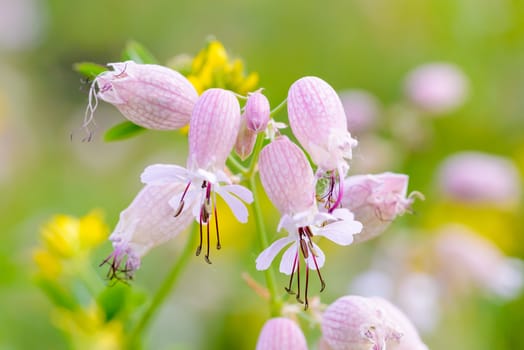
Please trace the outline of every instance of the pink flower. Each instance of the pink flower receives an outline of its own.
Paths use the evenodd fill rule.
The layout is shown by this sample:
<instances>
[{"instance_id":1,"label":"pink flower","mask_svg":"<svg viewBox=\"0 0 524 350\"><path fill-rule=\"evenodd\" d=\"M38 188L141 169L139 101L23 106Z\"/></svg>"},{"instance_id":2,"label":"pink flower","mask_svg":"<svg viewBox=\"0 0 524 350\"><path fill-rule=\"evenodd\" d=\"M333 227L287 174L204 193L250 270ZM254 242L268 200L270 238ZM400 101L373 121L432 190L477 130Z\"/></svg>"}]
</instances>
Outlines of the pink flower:
<instances>
[{"instance_id":1,"label":"pink flower","mask_svg":"<svg viewBox=\"0 0 524 350\"><path fill-rule=\"evenodd\" d=\"M242 116L242 120L240 128L234 148L236 152L242 160L246 159L251 155L255 145L257 137L257 132L250 130L247 126L246 119L245 115Z\"/></svg>"},{"instance_id":2,"label":"pink flower","mask_svg":"<svg viewBox=\"0 0 524 350\"><path fill-rule=\"evenodd\" d=\"M247 128L252 131L258 133L264 131L266 128L270 119L270 105L268 100L262 93L258 92L249 93L245 108L245 113L244 113L247 123Z\"/></svg>"},{"instance_id":3,"label":"pink flower","mask_svg":"<svg viewBox=\"0 0 524 350\"><path fill-rule=\"evenodd\" d=\"M108 64L114 69L102 73L95 78L90 93L90 101L85 126L92 120L92 114L97 105L96 97L116 106L123 115L133 123L146 128L162 130L171 130L180 128L188 124L195 103L198 97L197 92L189 81L179 73L166 67L150 64L138 64L132 61L121 62Z\"/></svg>"},{"instance_id":4,"label":"pink flower","mask_svg":"<svg viewBox=\"0 0 524 350\"><path fill-rule=\"evenodd\" d=\"M478 152L461 152L450 156L443 162L439 169L438 181L440 189L447 195L453 199L466 202L475 203L492 203L502 205L512 205L519 201L521 194L521 182L519 172L512 160L504 157Z\"/></svg>"},{"instance_id":5,"label":"pink flower","mask_svg":"<svg viewBox=\"0 0 524 350\"><path fill-rule=\"evenodd\" d=\"M358 296L346 296L338 299L334 302L325 310L321 327L324 339L333 350L384 350L399 344L402 337L402 332L397 324L393 323L384 309L371 298L367 298Z\"/></svg>"},{"instance_id":6,"label":"pink flower","mask_svg":"<svg viewBox=\"0 0 524 350\"><path fill-rule=\"evenodd\" d=\"M252 193L245 187L233 184L224 172L226 159L231 151L237 137L240 120L240 109L237 100L231 92L220 89L210 89L203 93L195 105L191 119L189 137L189 152L187 164L187 169L180 166L159 164L153 165L146 168L141 177L143 182L147 184L162 184L175 183L184 185L184 189L168 201L175 210L175 217L189 210L200 224L200 243L197 249L196 255L200 254L202 247L203 226L206 227L207 250L204 259L209 263L209 229L210 219L214 217L217 240L217 249L221 248L218 229L218 219L216 207L216 194L220 195L232 210L237 219L241 222L247 222L248 212L243 202L251 203L253 199Z\"/></svg>"},{"instance_id":7,"label":"pink flower","mask_svg":"<svg viewBox=\"0 0 524 350\"><path fill-rule=\"evenodd\" d=\"M355 235L355 241L360 242L366 241L379 235L385 230L396 217L410 211L410 209L415 197L423 197L420 193L414 192L407 197L408 175L389 173L384 173L375 175L359 175L347 177L344 183L344 195L342 201L342 206L354 213L356 219L363 223L363 228L359 235Z\"/></svg>"},{"instance_id":8,"label":"pink flower","mask_svg":"<svg viewBox=\"0 0 524 350\"><path fill-rule=\"evenodd\" d=\"M347 119L340 99L332 87L320 78L314 77L304 77L293 83L289 90L287 103L290 126L294 134L300 143L310 155L314 163L319 166L317 177L328 177L331 182L330 190L326 197L327 201L326 206L331 212L339 206L343 191L342 180L349 168L348 161L352 156L352 149L357 143L347 130Z\"/></svg>"},{"instance_id":9,"label":"pink flower","mask_svg":"<svg viewBox=\"0 0 524 350\"><path fill-rule=\"evenodd\" d=\"M113 278L120 278L120 273L124 274L124 279L132 278L134 271L140 267L140 260L149 250L171 239L187 228L193 219L190 213L183 213L174 219L174 209L169 205L168 200L184 189L182 184L167 184L165 185L146 185L139 193L127 209L120 214L120 219L110 238L113 243L114 252L103 263L110 263L111 267L108 277Z\"/></svg>"},{"instance_id":10,"label":"pink flower","mask_svg":"<svg viewBox=\"0 0 524 350\"><path fill-rule=\"evenodd\" d=\"M456 224L446 226L439 231L434 243L435 256L437 264L437 271L441 281L448 289L460 292L466 292L476 287L482 288L498 296L509 299L518 295L521 291L524 284L523 274L524 270L522 261L506 257L502 251L492 242L464 226Z\"/></svg>"},{"instance_id":11,"label":"pink flower","mask_svg":"<svg viewBox=\"0 0 524 350\"><path fill-rule=\"evenodd\" d=\"M448 63L430 63L418 67L407 75L405 83L405 92L409 100L415 105L425 111L436 114L447 113L460 106L464 103L468 93L468 82L467 78L458 66Z\"/></svg>"},{"instance_id":12,"label":"pink flower","mask_svg":"<svg viewBox=\"0 0 524 350\"><path fill-rule=\"evenodd\" d=\"M273 318L267 321L263 327L259 336L256 347L256 350L282 350L286 349L301 350L307 350L307 343L304 334L296 323L288 318L279 317L277 318Z\"/></svg>"},{"instance_id":13,"label":"pink flower","mask_svg":"<svg viewBox=\"0 0 524 350\"><path fill-rule=\"evenodd\" d=\"M278 232L283 226L288 232L288 236L277 240L260 254L256 261L256 269L261 270L267 269L278 253L286 246L291 245L283 255L280 265L280 271L285 274L291 275L287 291L292 294L292 284L295 273L297 277L297 300L300 300L300 254L305 262L306 267L305 274L306 279L304 297L306 309L308 305L308 279L309 269L316 270L322 285L321 292L324 288L325 284L319 270L323 266L325 259L324 253L313 241L313 236L323 236L340 245L348 245L352 243L354 234L359 233L363 226L353 219L353 215L347 209L335 209L332 214L318 212L315 195L314 175L305 155L299 147L294 144L285 136L280 136L262 150L259 159L260 177L264 188L269 198L283 215L278 226Z\"/></svg>"},{"instance_id":14,"label":"pink flower","mask_svg":"<svg viewBox=\"0 0 524 350\"><path fill-rule=\"evenodd\" d=\"M378 298L368 298L350 295L338 299L328 307L324 313L322 324L323 339L329 345L332 350L384 350L388 349L405 350L427 350L426 346L421 341L415 328L403 313L393 305L384 299Z\"/></svg>"}]
</instances>

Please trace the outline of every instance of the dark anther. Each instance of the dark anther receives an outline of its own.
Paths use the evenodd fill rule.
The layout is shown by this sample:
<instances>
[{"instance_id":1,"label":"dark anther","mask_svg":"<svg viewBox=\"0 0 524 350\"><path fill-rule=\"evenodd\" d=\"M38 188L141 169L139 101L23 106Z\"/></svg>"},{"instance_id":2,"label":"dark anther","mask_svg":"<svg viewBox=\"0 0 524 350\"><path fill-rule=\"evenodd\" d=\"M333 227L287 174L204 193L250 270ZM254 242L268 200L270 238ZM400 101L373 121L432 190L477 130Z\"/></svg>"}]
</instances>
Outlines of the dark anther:
<instances>
[{"instance_id":1,"label":"dark anther","mask_svg":"<svg viewBox=\"0 0 524 350\"><path fill-rule=\"evenodd\" d=\"M178 217L182 211L184 207L184 201L180 201L179 205L174 215L174 217Z\"/></svg>"}]
</instances>

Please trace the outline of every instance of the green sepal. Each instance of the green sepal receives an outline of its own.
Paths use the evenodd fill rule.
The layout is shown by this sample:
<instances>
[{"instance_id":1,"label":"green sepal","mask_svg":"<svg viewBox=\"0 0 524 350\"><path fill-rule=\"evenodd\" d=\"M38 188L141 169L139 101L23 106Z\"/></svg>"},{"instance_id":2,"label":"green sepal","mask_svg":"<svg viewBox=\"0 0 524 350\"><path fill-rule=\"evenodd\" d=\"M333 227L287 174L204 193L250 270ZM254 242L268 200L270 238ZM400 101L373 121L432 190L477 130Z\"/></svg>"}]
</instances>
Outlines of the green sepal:
<instances>
[{"instance_id":1,"label":"green sepal","mask_svg":"<svg viewBox=\"0 0 524 350\"><path fill-rule=\"evenodd\" d=\"M92 80L101 73L102 73L108 70L106 66L91 62L79 62L73 64L73 70L77 72L86 78L90 80Z\"/></svg>"},{"instance_id":2,"label":"green sepal","mask_svg":"<svg viewBox=\"0 0 524 350\"><path fill-rule=\"evenodd\" d=\"M152 53L141 44L135 41L131 40L132 41L128 41L122 54L122 60L124 61L131 60L137 63L144 64L158 64L158 60L154 57Z\"/></svg>"},{"instance_id":3,"label":"green sepal","mask_svg":"<svg viewBox=\"0 0 524 350\"><path fill-rule=\"evenodd\" d=\"M104 137L104 141L108 142L124 140L135 136L147 129L137 125L129 121L125 121L112 127L105 132Z\"/></svg>"}]
</instances>

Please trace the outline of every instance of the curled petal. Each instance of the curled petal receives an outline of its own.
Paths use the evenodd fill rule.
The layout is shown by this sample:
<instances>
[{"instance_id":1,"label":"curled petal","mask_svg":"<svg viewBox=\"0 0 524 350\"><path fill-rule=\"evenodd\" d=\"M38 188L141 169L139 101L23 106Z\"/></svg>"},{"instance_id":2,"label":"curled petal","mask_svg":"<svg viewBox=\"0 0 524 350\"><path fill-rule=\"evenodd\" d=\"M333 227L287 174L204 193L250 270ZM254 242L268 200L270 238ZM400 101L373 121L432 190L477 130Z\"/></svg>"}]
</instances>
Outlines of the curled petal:
<instances>
[{"instance_id":1,"label":"curled petal","mask_svg":"<svg viewBox=\"0 0 524 350\"><path fill-rule=\"evenodd\" d=\"M235 195L241 199L243 201L247 203L252 203L253 201L253 195L251 191L245 187L240 185L236 185L234 184L232 185L227 185L221 186L221 188Z\"/></svg>"},{"instance_id":2,"label":"curled petal","mask_svg":"<svg viewBox=\"0 0 524 350\"><path fill-rule=\"evenodd\" d=\"M257 257L256 262L256 266L257 270L266 270L279 252L287 245L293 241L293 239L289 237L285 237L277 240L267 248Z\"/></svg>"}]
</instances>

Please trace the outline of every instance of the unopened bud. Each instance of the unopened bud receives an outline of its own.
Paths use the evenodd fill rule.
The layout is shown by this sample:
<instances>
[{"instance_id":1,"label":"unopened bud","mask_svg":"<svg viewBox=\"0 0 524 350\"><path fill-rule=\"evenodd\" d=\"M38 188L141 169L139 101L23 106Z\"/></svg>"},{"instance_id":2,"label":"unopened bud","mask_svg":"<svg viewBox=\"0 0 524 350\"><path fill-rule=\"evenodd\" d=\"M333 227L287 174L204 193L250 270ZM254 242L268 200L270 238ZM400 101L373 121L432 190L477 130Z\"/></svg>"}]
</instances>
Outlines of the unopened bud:
<instances>
[{"instance_id":1,"label":"unopened bud","mask_svg":"<svg viewBox=\"0 0 524 350\"><path fill-rule=\"evenodd\" d=\"M256 350L281 350L285 349L302 350L307 350L307 343L304 334L295 322L287 318L280 317L278 318L274 318L267 321L262 329L257 342Z\"/></svg>"},{"instance_id":2,"label":"unopened bud","mask_svg":"<svg viewBox=\"0 0 524 350\"><path fill-rule=\"evenodd\" d=\"M270 105L268 99L261 93L259 92L249 93L245 109L245 116L247 123L247 127L249 130L257 133L265 130L268 124L270 117Z\"/></svg>"}]
</instances>

